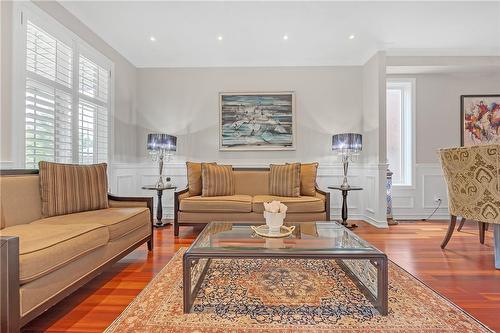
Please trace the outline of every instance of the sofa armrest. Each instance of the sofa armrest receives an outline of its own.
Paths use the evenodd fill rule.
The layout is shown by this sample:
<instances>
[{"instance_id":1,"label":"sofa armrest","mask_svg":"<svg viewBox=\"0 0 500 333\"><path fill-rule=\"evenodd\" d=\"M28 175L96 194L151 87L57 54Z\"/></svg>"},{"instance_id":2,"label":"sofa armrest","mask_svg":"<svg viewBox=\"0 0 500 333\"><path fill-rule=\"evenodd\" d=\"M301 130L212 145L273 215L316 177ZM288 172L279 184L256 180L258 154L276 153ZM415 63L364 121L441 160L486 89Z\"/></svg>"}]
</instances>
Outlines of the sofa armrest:
<instances>
[{"instance_id":1,"label":"sofa armrest","mask_svg":"<svg viewBox=\"0 0 500 333\"><path fill-rule=\"evenodd\" d=\"M316 186L316 197L319 197L323 199L325 204L326 220L329 221L330 221L330 192L324 191L320 189Z\"/></svg>"},{"instance_id":2,"label":"sofa armrest","mask_svg":"<svg viewBox=\"0 0 500 333\"><path fill-rule=\"evenodd\" d=\"M185 198L187 198L191 196L188 188L186 188L175 192L175 196L179 201Z\"/></svg>"},{"instance_id":3,"label":"sofa armrest","mask_svg":"<svg viewBox=\"0 0 500 333\"><path fill-rule=\"evenodd\" d=\"M178 236L179 234L179 224L178 215L180 207L180 202L181 200L190 196L188 187L187 188L174 192L174 236Z\"/></svg>"},{"instance_id":4,"label":"sofa armrest","mask_svg":"<svg viewBox=\"0 0 500 333\"><path fill-rule=\"evenodd\" d=\"M148 207L150 214L151 236L150 242L148 240L148 249L151 251L153 247L153 197L122 197L113 195L108 193L108 202L110 208L129 207Z\"/></svg>"},{"instance_id":5,"label":"sofa armrest","mask_svg":"<svg viewBox=\"0 0 500 333\"><path fill-rule=\"evenodd\" d=\"M19 277L19 238L12 236L0 236L0 332L19 332L20 326L20 294L19 290L20 286Z\"/></svg>"}]
</instances>

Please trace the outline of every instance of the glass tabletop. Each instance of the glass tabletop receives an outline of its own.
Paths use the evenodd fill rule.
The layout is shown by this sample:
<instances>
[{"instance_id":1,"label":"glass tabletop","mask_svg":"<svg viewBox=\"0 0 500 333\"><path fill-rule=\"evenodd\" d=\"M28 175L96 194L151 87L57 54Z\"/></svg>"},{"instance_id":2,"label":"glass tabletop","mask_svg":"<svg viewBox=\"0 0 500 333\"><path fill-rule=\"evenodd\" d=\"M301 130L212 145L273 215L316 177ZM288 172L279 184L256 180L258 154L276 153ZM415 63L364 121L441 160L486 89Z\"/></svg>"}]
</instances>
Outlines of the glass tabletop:
<instances>
[{"instance_id":1,"label":"glass tabletop","mask_svg":"<svg viewBox=\"0 0 500 333\"><path fill-rule=\"evenodd\" d=\"M236 252L240 253L245 252L257 253L262 252L268 253L272 252L287 253L307 253L314 252L383 254L379 250L337 222L333 221L320 222L288 223L284 224L288 226L294 225L295 229L291 235L283 238L267 238L257 235L250 227L256 223L234 222L210 222L188 250L189 253L219 252Z\"/></svg>"},{"instance_id":2,"label":"glass tabletop","mask_svg":"<svg viewBox=\"0 0 500 333\"><path fill-rule=\"evenodd\" d=\"M157 187L156 185L146 185L142 186L142 189L151 190L164 190L177 189L177 187L172 185L165 186L161 187Z\"/></svg>"}]
</instances>

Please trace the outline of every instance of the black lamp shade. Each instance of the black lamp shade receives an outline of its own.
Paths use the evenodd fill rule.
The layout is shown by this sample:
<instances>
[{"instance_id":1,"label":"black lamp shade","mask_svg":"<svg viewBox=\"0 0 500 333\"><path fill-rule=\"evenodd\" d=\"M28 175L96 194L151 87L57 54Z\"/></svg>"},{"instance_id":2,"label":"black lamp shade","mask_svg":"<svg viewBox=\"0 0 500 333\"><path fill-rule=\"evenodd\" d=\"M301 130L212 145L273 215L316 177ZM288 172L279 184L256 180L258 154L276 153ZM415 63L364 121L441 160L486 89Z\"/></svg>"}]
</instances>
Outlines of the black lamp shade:
<instances>
[{"instance_id":1,"label":"black lamp shade","mask_svg":"<svg viewBox=\"0 0 500 333\"><path fill-rule=\"evenodd\" d=\"M147 149L155 151L161 150L166 151L176 151L176 145L177 139L174 135L155 133L151 133L153 134L148 134L147 145Z\"/></svg>"},{"instance_id":2,"label":"black lamp shade","mask_svg":"<svg viewBox=\"0 0 500 333\"><path fill-rule=\"evenodd\" d=\"M343 133L341 134L337 134L332 136L332 150L339 153L356 153L362 151L362 135L357 133Z\"/></svg>"}]
</instances>

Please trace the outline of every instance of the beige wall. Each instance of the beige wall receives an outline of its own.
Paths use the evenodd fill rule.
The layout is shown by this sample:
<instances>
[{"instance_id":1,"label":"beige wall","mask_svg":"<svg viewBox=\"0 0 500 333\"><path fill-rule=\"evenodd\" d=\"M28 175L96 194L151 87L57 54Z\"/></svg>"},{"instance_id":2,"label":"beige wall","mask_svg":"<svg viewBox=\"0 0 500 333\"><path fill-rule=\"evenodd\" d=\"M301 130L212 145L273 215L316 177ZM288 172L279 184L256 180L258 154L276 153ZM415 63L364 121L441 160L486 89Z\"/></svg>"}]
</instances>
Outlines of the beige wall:
<instances>
[{"instance_id":1,"label":"beige wall","mask_svg":"<svg viewBox=\"0 0 500 333\"><path fill-rule=\"evenodd\" d=\"M456 73L391 75L388 77L416 77L416 163L438 163L436 152L439 148L451 147L460 145L460 95L475 94L500 94L500 70L495 71L457 72Z\"/></svg>"},{"instance_id":2,"label":"beige wall","mask_svg":"<svg viewBox=\"0 0 500 333\"><path fill-rule=\"evenodd\" d=\"M114 82L114 134L112 152L114 149L113 160L118 161L135 161L137 154L135 149L136 145L135 113L136 109L136 68L122 56L107 44L92 31L58 3L53 1L34 2L39 7L94 48L111 60L114 64L115 77ZM12 110L11 92L10 88L12 80L9 76L9 69L12 63L12 45L10 37L12 33L12 3L2 1L1 21L2 31L1 51L2 55L1 78L2 83L1 138L1 161L11 161L14 157L10 148L13 135L10 130L11 124L11 116L13 112L24 112L24 110Z\"/></svg>"},{"instance_id":3,"label":"beige wall","mask_svg":"<svg viewBox=\"0 0 500 333\"><path fill-rule=\"evenodd\" d=\"M147 159L146 144L146 135L150 132L166 132L178 136L178 159L229 161L236 164L261 163L268 163L272 161L320 161L331 163L336 160L332 157L331 146L331 135L339 132L362 131L362 76L361 67L284 67L280 68L217 68L171 69L160 68L138 69L138 106L137 123L138 127L137 148L140 158ZM218 151L219 119L218 93L235 91L249 92L268 91L296 91L296 122L297 146L295 151L233 152L222 152Z\"/></svg>"}]
</instances>

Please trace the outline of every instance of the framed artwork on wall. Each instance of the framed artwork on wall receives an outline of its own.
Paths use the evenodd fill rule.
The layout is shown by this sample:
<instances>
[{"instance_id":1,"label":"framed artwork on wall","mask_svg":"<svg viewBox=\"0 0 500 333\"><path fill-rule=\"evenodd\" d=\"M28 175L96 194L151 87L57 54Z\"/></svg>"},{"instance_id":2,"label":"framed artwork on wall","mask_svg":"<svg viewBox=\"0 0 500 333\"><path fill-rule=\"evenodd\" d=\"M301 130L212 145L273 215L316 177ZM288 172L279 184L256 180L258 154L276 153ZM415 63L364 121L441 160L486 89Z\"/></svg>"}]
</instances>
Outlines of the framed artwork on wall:
<instances>
[{"instance_id":1,"label":"framed artwork on wall","mask_svg":"<svg viewBox=\"0 0 500 333\"><path fill-rule=\"evenodd\" d=\"M219 139L219 149L235 151L256 150L295 150L295 96L293 92L239 93L219 93L220 130Z\"/></svg>"},{"instance_id":2,"label":"framed artwork on wall","mask_svg":"<svg viewBox=\"0 0 500 333\"><path fill-rule=\"evenodd\" d=\"M461 146L468 146L497 143L500 144L500 95L461 95Z\"/></svg>"}]
</instances>

